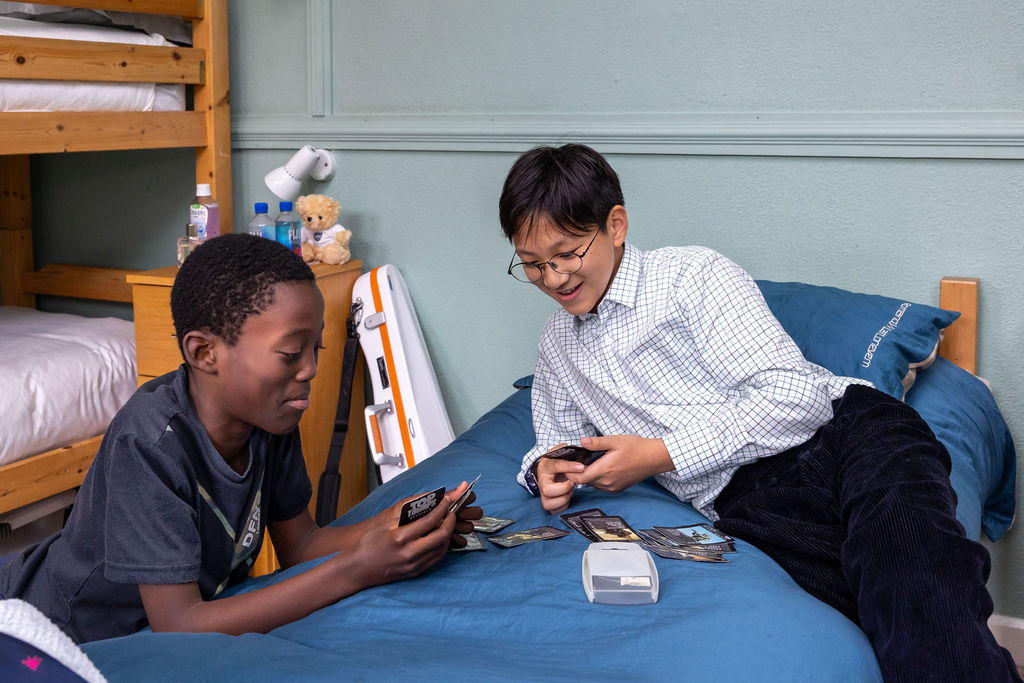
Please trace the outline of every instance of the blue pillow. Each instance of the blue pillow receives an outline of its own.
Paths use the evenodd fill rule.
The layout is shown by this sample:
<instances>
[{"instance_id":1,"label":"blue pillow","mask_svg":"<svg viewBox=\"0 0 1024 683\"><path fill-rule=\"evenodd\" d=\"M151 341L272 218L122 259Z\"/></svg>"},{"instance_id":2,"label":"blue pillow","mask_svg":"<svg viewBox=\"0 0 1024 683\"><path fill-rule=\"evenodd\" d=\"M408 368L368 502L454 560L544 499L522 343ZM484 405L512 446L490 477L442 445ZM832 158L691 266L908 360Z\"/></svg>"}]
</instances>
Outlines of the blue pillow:
<instances>
[{"instance_id":1,"label":"blue pillow","mask_svg":"<svg viewBox=\"0 0 1024 683\"><path fill-rule=\"evenodd\" d=\"M957 516L969 537L978 540L981 530L994 542L1008 529L1014 517L1016 458L1012 437L989 388L979 379L945 359L939 357L928 370L920 375L913 388L907 393L906 402L922 416L950 453L952 464L950 479L958 497Z\"/></svg>"},{"instance_id":2,"label":"blue pillow","mask_svg":"<svg viewBox=\"0 0 1024 683\"><path fill-rule=\"evenodd\" d=\"M905 390L903 380L914 364L922 362L930 356L938 341L940 332L959 317L959 313L888 297L856 293L836 288L789 282L762 281L756 281L770 309L809 361L822 366L838 375L869 380L880 390L899 399L903 398Z\"/></svg>"}]
</instances>

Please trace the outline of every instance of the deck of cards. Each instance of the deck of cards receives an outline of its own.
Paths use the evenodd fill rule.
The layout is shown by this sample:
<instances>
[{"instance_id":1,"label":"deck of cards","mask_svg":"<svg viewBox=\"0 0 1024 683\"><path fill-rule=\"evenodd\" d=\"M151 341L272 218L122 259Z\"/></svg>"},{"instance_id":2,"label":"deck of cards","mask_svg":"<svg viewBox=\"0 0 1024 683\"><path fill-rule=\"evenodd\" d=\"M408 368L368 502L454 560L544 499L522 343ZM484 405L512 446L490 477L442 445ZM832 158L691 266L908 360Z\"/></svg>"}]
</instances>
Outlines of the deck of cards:
<instances>
[{"instance_id":1,"label":"deck of cards","mask_svg":"<svg viewBox=\"0 0 1024 683\"><path fill-rule=\"evenodd\" d=\"M723 563L728 561L721 555L735 552L734 539L705 523L700 524L635 530L621 516L607 515L597 508L561 514L561 519L568 526L592 542L634 542L662 557L703 562Z\"/></svg>"}]
</instances>

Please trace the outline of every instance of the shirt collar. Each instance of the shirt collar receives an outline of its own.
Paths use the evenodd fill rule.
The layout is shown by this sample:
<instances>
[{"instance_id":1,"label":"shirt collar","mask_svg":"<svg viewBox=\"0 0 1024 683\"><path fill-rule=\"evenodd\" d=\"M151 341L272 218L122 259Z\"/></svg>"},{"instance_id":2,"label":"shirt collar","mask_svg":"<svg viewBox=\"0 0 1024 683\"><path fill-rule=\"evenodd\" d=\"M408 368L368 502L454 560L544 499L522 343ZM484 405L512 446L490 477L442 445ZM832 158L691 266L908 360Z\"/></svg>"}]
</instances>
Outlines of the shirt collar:
<instances>
[{"instance_id":1,"label":"shirt collar","mask_svg":"<svg viewBox=\"0 0 1024 683\"><path fill-rule=\"evenodd\" d=\"M602 300L598 306L596 315L600 316L606 313L610 307L616 304L625 306L631 309L635 308L638 291L642 275L642 251L625 242L622 259L610 285ZM596 314L587 313L581 316L574 316L578 324L589 319Z\"/></svg>"},{"instance_id":2,"label":"shirt collar","mask_svg":"<svg viewBox=\"0 0 1024 683\"><path fill-rule=\"evenodd\" d=\"M625 242L623 256L616 273L601 303L599 310L605 302L612 302L634 308L642 273L642 263L641 252L630 244Z\"/></svg>"}]
</instances>

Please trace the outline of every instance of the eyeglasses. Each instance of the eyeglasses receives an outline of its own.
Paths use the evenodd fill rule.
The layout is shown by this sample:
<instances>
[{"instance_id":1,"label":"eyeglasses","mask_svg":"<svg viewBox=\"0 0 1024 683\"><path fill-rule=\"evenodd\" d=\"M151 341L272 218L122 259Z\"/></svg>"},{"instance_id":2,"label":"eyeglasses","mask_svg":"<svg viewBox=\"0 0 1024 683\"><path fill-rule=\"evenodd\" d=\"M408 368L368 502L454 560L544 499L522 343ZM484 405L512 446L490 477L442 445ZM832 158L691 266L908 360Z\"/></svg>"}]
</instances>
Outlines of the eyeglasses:
<instances>
[{"instance_id":1,"label":"eyeglasses","mask_svg":"<svg viewBox=\"0 0 1024 683\"><path fill-rule=\"evenodd\" d=\"M598 230L582 253L569 252L557 254L547 261L541 262L524 262L514 263L515 255L511 260L507 273L522 282L534 283L541 279L544 267L549 266L554 272L562 274L570 274L579 271L582 267L584 257L594 242L600 230Z\"/></svg>"}]
</instances>

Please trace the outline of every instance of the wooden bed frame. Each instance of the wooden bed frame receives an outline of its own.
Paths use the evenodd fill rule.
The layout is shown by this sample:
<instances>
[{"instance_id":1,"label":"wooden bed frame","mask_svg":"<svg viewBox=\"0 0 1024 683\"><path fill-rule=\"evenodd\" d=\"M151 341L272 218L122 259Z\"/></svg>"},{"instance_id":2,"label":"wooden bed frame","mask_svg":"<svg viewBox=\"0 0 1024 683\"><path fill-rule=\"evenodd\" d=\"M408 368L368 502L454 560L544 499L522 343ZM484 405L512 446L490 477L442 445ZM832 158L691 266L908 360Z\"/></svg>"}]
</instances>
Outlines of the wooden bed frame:
<instances>
[{"instance_id":1,"label":"wooden bed frame","mask_svg":"<svg viewBox=\"0 0 1024 683\"><path fill-rule=\"evenodd\" d=\"M220 207L222 232L229 232L232 226L227 0L35 0L36 4L73 5L84 8L179 16L193 24L193 48L161 47L0 36L0 78L188 84L193 88L193 110L174 112L60 112L0 113L0 304L35 307L35 295L55 295L131 303L131 287L124 278L128 270L49 264L36 271L32 252L30 155L61 152L195 147L197 182L209 183ZM100 435L0 467L0 514L79 486L102 440Z\"/></svg>"}]
</instances>

